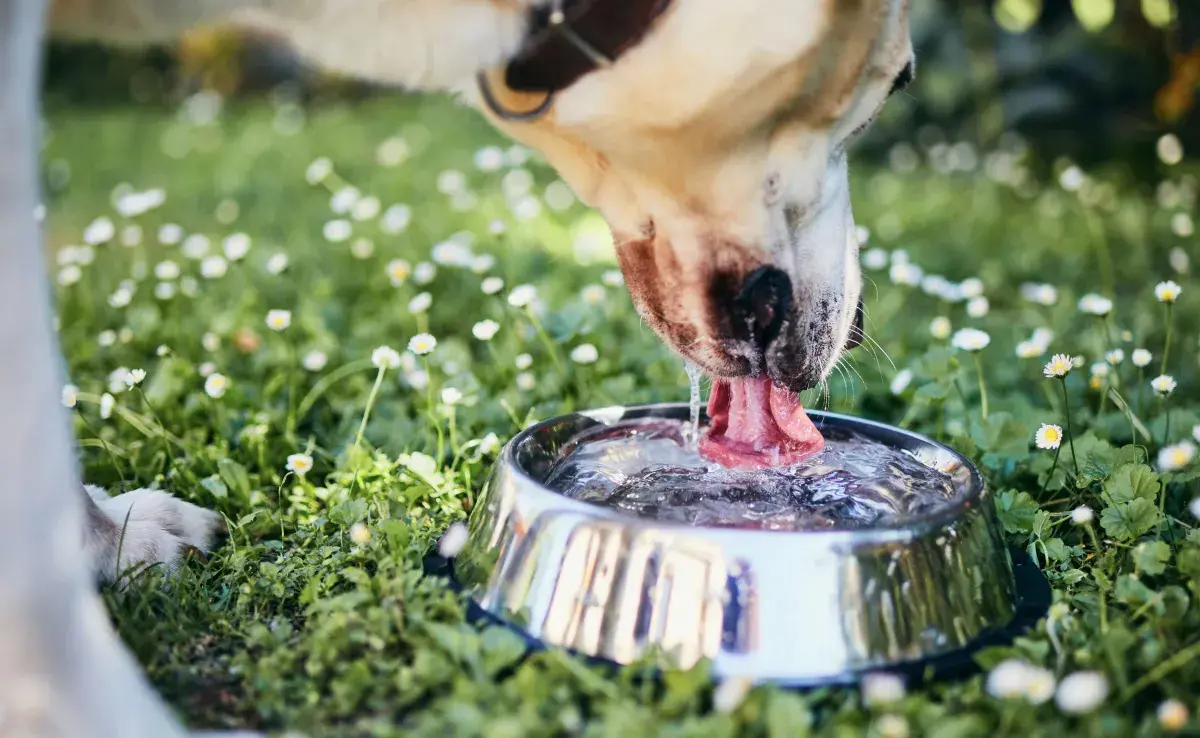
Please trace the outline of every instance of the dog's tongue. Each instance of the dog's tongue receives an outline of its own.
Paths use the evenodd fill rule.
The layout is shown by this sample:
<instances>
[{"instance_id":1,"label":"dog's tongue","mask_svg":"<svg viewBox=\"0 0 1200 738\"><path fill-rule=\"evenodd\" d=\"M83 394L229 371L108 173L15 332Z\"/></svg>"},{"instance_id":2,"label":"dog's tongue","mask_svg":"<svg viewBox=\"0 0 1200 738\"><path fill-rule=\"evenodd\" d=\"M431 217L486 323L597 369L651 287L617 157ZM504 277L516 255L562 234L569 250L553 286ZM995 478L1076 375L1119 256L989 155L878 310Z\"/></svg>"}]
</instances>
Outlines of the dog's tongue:
<instances>
[{"instance_id":1,"label":"dog's tongue","mask_svg":"<svg viewBox=\"0 0 1200 738\"><path fill-rule=\"evenodd\" d=\"M727 467L749 469L791 465L820 452L824 446L824 439L808 417L795 393L777 386L765 378L714 379L708 406L710 427L700 442L700 451L705 457Z\"/></svg>"}]
</instances>

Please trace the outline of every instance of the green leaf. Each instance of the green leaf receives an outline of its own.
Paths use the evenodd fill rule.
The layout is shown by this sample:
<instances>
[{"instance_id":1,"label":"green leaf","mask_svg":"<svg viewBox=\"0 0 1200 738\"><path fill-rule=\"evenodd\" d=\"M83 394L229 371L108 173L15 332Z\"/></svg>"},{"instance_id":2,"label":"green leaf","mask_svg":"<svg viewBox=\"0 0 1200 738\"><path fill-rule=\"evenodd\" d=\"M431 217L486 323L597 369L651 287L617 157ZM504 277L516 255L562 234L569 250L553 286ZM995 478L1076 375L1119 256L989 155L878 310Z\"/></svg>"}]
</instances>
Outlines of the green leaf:
<instances>
[{"instance_id":1,"label":"green leaf","mask_svg":"<svg viewBox=\"0 0 1200 738\"><path fill-rule=\"evenodd\" d=\"M1166 568L1166 564L1169 560L1171 555L1170 547L1162 541L1148 541L1138 544L1133 551L1133 560L1139 573L1151 575L1161 574Z\"/></svg>"},{"instance_id":2,"label":"green leaf","mask_svg":"<svg viewBox=\"0 0 1200 738\"><path fill-rule=\"evenodd\" d=\"M201 485L215 497L219 499L226 499L228 496L228 489L226 485L222 480L219 475L211 475L201 480Z\"/></svg>"},{"instance_id":3,"label":"green leaf","mask_svg":"<svg viewBox=\"0 0 1200 738\"><path fill-rule=\"evenodd\" d=\"M1104 484L1104 490L1107 500L1111 504L1128 502L1136 498L1144 499L1152 501L1156 499L1160 485L1157 474L1147 466L1126 464L1116 469Z\"/></svg>"},{"instance_id":4,"label":"green leaf","mask_svg":"<svg viewBox=\"0 0 1200 738\"><path fill-rule=\"evenodd\" d=\"M1153 502L1144 498L1138 498L1130 501L1108 506L1103 511L1101 517L1101 525L1108 534L1122 541L1132 540L1151 530L1159 522L1159 513Z\"/></svg>"},{"instance_id":5,"label":"green leaf","mask_svg":"<svg viewBox=\"0 0 1200 738\"><path fill-rule=\"evenodd\" d=\"M336 524L346 527L363 520L366 516L368 509L368 504L365 500L357 499L351 499L338 504L330 512L329 519Z\"/></svg>"},{"instance_id":6,"label":"green leaf","mask_svg":"<svg viewBox=\"0 0 1200 738\"><path fill-rule=\"evenodd\" d=\"M236 492L241 499L248 500L252 492L250 477L244 466L229 458L223 458L218 461L218 471L226 486Z\"/></svg>"},{"instance_id":7,"label":"green leaf","mask_svg":"<svg viewBox=\"0 0 1200 738\"><path fill-rule=\"evenodd\" d=\"M811 711L803 698L791 692L779 690L770 692L765 708L765 721L768 738L802 738L810 733L812 722Z\"/></svg>"},{"instance_id":8,"label":"green leaf","mask_svg":"<svg viewBox=\"0 0 1200 738\"><path fill-rule=\"evenodd\" d=\"M1052 538L1043 542L1045 554L1050 559L1057 562L1064 562L1069 560L1071 555L1070 550L1060 538Z\"/></svg>"},{"instance_id":9,"label":"green leaf","mask_svg":"<svg viewBox=\"0 0 1200 738\"><path fill-rule=\"evenodd\" d=\"M918 405L935 405L944 401L949 395L949 389L945 384L938 382L932 382L920 386L913 395L913 402Z\"/></svg>"},{"instance_id":10,"label":"green leaf","mask_svg":"<svg viewBox=\"0 0 1200 738\"><path fill-rule=\"evenodd\" d=\"M1126 574L1119 576L1113 596L1122 603L1135 606L1144 604L1149 601L1155 596L1155 592L1138 579L1135 575Z\"/></svg>"},{"instance_id":11,"label":"green leaf","mask_svg":"<svg viewBox=\"0 0 1200 738\"><path fill-rule=\"evenodd\" d=\"M997 496L996 501L998 516L1006 532L1011 533L1028 533L1032 532L1035 516L1039 509L1037 503L1028 493L1008 490Z\"/></svg>"},{"instance_id":12,"label":"green leaf","mask_svg":"<svg viewBox=\"0 0 1200 738\"><path fill-rule=\"evenodd\" d=\"M497 626L492 626L483 630L480 636L483 668L488 675L493 677L500 672L518 662L525 654L526 646L522 638L508 628Z\"/></svg>"}]
</instances>

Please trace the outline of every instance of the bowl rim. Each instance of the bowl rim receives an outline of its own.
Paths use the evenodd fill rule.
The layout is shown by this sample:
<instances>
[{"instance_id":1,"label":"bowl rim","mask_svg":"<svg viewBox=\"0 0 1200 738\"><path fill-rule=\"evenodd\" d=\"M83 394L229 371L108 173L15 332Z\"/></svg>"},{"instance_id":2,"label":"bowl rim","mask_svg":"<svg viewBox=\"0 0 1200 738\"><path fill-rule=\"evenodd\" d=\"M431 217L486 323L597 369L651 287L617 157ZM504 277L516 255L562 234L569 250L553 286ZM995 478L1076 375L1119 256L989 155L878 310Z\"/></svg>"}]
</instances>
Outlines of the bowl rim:
<instances>
[{"instance_id":1,"label":"bowl rim","mask_svg":"<svg viewBox=\"0 0 1200 738\"><path fill-rule=\"evenodd\" d=\"M687 402L668 402L626 406L618 405L573 412L546 419L522 430L506 443L496 461L497 468L514 475L523 483L522 497L532 494L554 505L556 510L583 514L629 525L669 531L704 531L739 540L765 536L819 536L824 542L889 543L904 540L961 520L987 493L986 483L976 465L964 454L947 445L915 432L877 421L839 413L817 410L807 411L819 429L824 422L832 421L837 425L869 429L879 441L879 436L901 437L913 442L933 447L949 454L965 466L969 474L963 493L935 511L901 522L856 529L823 529L799 531L742 529L711 526L695 526L680 522L652 520L621 512L595 503L568 497L537 480L517 461L516 454L518 449L531 442L535 434L565 422L585 418L599 423L598 417L618 411L622 413L614 422L624 420L630 411L637 411L643 417L653 417L666 411L690 410Z\"/></svg>"}]
</instances>

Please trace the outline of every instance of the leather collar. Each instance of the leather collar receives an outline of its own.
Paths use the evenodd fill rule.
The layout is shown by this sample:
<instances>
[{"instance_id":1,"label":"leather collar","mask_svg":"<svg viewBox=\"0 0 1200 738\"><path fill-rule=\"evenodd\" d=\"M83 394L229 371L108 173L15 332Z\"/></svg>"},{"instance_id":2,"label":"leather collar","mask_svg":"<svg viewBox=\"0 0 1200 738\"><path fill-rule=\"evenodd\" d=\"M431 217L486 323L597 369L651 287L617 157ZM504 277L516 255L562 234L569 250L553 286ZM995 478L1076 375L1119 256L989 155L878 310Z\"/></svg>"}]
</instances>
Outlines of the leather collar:
<instances>
[{"instance_id":1,"label":"leather collar","mask_svg":"<svg viewBox=\"0 0 1200 738\"><path fill-rule=\"evenodd\" d=\"M565 89L586 74L610 64L643 39L654 21L669 5L670 0L560 0L531 11L526 42L509 62L505 71L505 84L514 91L552 93Z\"/></svg>"}]
</instances>

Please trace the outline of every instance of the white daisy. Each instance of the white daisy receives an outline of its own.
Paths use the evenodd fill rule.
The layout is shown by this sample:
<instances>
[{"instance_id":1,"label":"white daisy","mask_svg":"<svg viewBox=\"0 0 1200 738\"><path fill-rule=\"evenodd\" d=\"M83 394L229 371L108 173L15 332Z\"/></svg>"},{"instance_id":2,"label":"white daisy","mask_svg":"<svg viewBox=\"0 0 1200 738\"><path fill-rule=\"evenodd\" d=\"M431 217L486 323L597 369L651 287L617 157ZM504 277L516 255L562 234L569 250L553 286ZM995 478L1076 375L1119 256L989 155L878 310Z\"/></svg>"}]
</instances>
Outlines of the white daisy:
<instances>
[{"instance_id":1,"label":"white daisy","mask_svg":"<svg viewBox=\"0 0 1200 738\"><path fill-rule=\"evenodd\" d=\"M319 184L325 180L333 171L333 165L329 158L325 157L319 157L309 164L306 170L305 177L308 183L314 185Z\"/></svg>"},{"instance_id":2,"label":"white daisy","mask_svg":"<svg viewBox=\"0 0 1200 738\"><path fill-rule=\"evenodd\" d=\"M1082 312L1098 316L1105 316L1112 310L1113 304L1110 299L1095 293L1088 293L1081 297L1078 304L1078 309Z\"/></svg>"},{"instance_id":3,"label":"white daisy","mask_svg":"<svg viewBox=\"0 0 1200 738\"><path fill-rule=\"evenodd\" d=\"M451 406L458 404L462 400L463 396L462 392L456 388L452 387L444 387L440 393L441 401L444 405Z\"/></svg>"},{"instance_id":4,"label":"white daisy","mask_svg":"<svg viewBox=\"0 0 1200 738\"><path fill-rule=\"evenodd\" d=\"M522 371L531 367L533 362L532 356L527 353L521 353L515 357L514 364L517 369Z\"/></svg>"},{"instance_id":5,"label":"white daisy","mask_svg":"<svg viewBox=\"0 0 1200 738\"><path fill-rule=\"evenodd\" d=\"M227 273L228 267L228 263L224 257L218 255L215 255L204 258L201 262L200 267L201 276L207 279L217 279L223 277Z\"/></svg>"},{"instance_id":6,"label":"white daisy","mask_svg":"<svg viewBox=\"0 0 1200 738\"><path fill-rule=\"evenodd\" d=\"M265 323L269 329L278 332L285 330L291 325L292 315L289 310L277 309L273 309L268 311L265 321Z\"/></svg>"},{"instance_id":7,"label":"white daisy","mask_svg":"<svg viewBox=\"0 0 1200 738\"><path fill-rule=\"evenodd\" d=\"M404 284L411 274L411 266L408 261L401 259L395 259L388 262L385 268L389 279L392 285L398 287Z\"/></svg>"},{"instance_id":8,"label":"white daisy","mask_svg":"<svg viewBox=\"0 0 1200 738\"><path fill-rule=\"evenodd\" d=\"M351 224L348 220L342 219L336 219L328 222L323 226L323 234L326 240L332 243L340 243L349 239L354 231Z\"/></svg>"},{"instance_id":9,"label":"white daisy","mask_svg":"<svg viewBox=\"0 0 1200 738\"><path fill-rule=\"evenodd\" d=\"M124 377L124 382L127 388L131 389L137 386L143 382L146 376L146 370L139 368L129 370Z\"/></svg>"},{"instance_id":10,"label":"white daisy","mask_svg":"<svg viewBox=\"0 0 1200 738\"><path fill-rule=\"evenodd\" d=\"M410 223L412 215L411 208L403 204L394 204L384 211L380 224L380 229L385 233L391 235L396 235L405 231Z\"/></svg>"},{"instance_id":11,"label":"white daisy","mask_svg":"<svg viewBox=\"0 0 1200 738\"><path fill-rule=\"evenodd\" d=\"M585 343L577 346L570 352L570 358L578 364L591 364L598 360L598 351L595 346L589 343Z\"/></svg>"},{"instance_id":12,"label":"white daisy","mask_svg":"<svg viewBox=\"0 0 1200 738\"><path fill-rule=\"evenodd\" d=\"M914 375L912 371L906 368L899 371L891 380L889 389L893 395L901 395L907 388L910 384Z\"/></svg>"},{"instance_id":13,"label":"white daisy","mask_svg":"<svg viewBox=\"0 0 1200 738\"><path fill-rule=\"evenodd\" d=\"M1103 703L1109 692L1108 682L1102 673L1091 671L1080 671L1069 675L1059 684L1056 695L1056 703L1061 711L1074 714L1089 713Z\"/></svg>"},{"instance_id":14,"label":"white daisy","mask_svg":"<svg viewBox=\"0 0 1200 738\"><path fill-rule=\"evenodd\" d=\"M1156 393L1163 396L1169 395L1177 388L1177 382L1169 375L1161 375L1151 380L1151 386Z\"/></svg>"},{"instance_id":15,"label":"white daisy","mask_svg":"<svg viewBox=\"0 0 1200 738\"><path fill-rule=\"evenodd\" d=\"M1089 524L1094 518L1094 512L1092 508L1086 505L1080 505L1073 509L1071 513L1071 519L1074 524L1079 525Z\"/></svg>"},{"instance_id":16,"label":"white daisy","mask_svg":"<svg viewBox=\"0 0 1200 738\"><path fill-rule=\"evenodd\" d=\"M219 399L224 395L229 385L229 380L223 375L219 373L213 373L206 377L204 385L205 392L210 398Z\"/></svg>"},{"instance_id":17,"label":"white daisy","mask_svg":"<svg viewBox=\"0 0 1200 738\"><path fill-rule=\"evenodd\" d=\"M278 252L269 257L265 265L267 272L273 275L279 275L289 266L289 258L285 252Z\"/></svg>"},{"instance_id":18,"label":"white daisy","mask_svg":"<svg viewBox=\"0 0 1200 738\"><path fill-rule=\"evenodd\" d=\"M1151 352L1143 348L1138 348L1133 351L1131 357L1132 362L1136 367L1143 368L1147 366L1152 362L1153 356Z\"/></svg>"},{"instance_id":19,"label":"white daisy","mask_svg":"<svg viewBox=\"0 0 1200 738\"><path fill-rule=\"evenodd\" d=\"M1185 440L1176 444L1165 446L1159 452L1157 460L1158 469L1165 472L1176 471L1186 467L1196 458L1197 448L1191 441Z\"/></svg>"},{"instance_id":20,"label":"white daisy","mask_svg":"<svg viewBox=\"0 0 1200 738\"><path fill-rule=\"evenodd\" d=\"M181 226L173 223L168 223L159 227L157 234L158 242L164 245L178 245L184 236L184 231Z\"/></svg>"},{"instance_id":21,"label":"white daisy","mask_svg":"<svg viewBox=\"0 0 1200 738\"><path fill-rule=\"evenodd\" d=\"M480 286L484 294L492 295L496 294L502 290L504 286L504 280L499 277L493 276L483 279Z\"/></svg>"},{"instance_id":22,"label":"white daisy","mask_svg":"<svg viewBox=\"0 0 1200 738\"><path fill-rule=\"evenodd\" d=\"M954 334L951 342L954 347L960 350L971 352L977 352L987 347L990 342L990 335L981 330L970 328L961 329Z\"/></svg>"},{"instance_id":23,"label":"white daisy","mask_svg":"<svg viewBox=\"0 0 1200 738\"><path fill-rule=\"evenodd\" d=\"M85 229L83 233L83 241L88 244L93 245L97 245L105 243L111 240L116 234L115 227L111 219L102 216L92 221Z\"/></svg>"},{"instance_id":24,"label":"white daisy","mask_svg":"<svg viewBox=\"0 0 1200 738\"><path fill-rule=\"evenodd\" d=\"M500 327L498 323L490 319L478 322L473 327L472 332L475 338L482 341L490 341L496 334Z\"/></svg>"},{"instance_id":25,"label":"white daisy","mask_svg":"<svg viewBox=\"0 0 1200 738\"><path fill-rule=\"evenodd\" d=\"M988 313L990 308L990 304L987 298L982 296L972 298L967 302L966 311L969 317L977 319L985 317Z\"/></svg>"},{"instance_id":26,"label":"white daisy","mask_svg":"<svg viewBox=\"0 0 1200 738\"><path fill-rule=\"evenodd\" d=\"M1156 717L1161 727L1168 732L1177 732L1181 730L1187 725L1190 715L1188 708L1182 701L1173 698L1166 700L1159 705L1156 711Z\"/></svg>"},{"instance_id":27,"label":"white daisy","mask_svg":"<svg viewBox=\"0 0 1200 738\"><path fill-rule=\"evenodd\" d=\"M377 347L372 353L371 358L372 363L375 367L383 369L395 369L399 367L401 362L399 353L394 349L386 345Z\"/></svg>"},{"instance_id":28,"label":"white daisy","mask_svg":"<svg viewBox=\"0 0 1200 738\"><path fill-rule=\"evenodd\" d=\"M436 278L437 269L435 265L429 262L419 262L414 268L412 277L414 282L419 285L426 285L432 282Z\"/></svg>"},{"instance_id":29,"label":"white daisy","mask_svg":"<svg viewBox=\"0 0 1200 738\"><path fill-rule=\"evenodd\" d=\"M413 297L408 304L408 311L412 314L418 314L425 313L431 307L432 301L432 295L428 292L422 292Z\"/></svg>"},{"instance_id":30,"label":"white daisy","mask_svg":"<svg viewBox=\"0 0 1200 738\"><path fill-rule=\"evenodd\" d=\"M1038 448L1051 450L1059 448L1063 439L1062 429L1060 426L1051 424L1042 424L1035 436L1035 443Z\"/></svg>"},{"instance_id":31,"label":"white daisy","mask_svg":"<svg viewBox=\"0 0 1200 738\"><path fill-rule=\"evenodd\" d=\"M362 546L367 544L371 540L372 536L370 529L364 524L360 522L356 522L350 527L349 534L351 541L357 545Z\"/></svg>"},{"instance_id":32,"label":"white daisy","mask_svg":"<svg viewBox=\"0 0 1200 738\"><path fill-rule=\"evenodd\" d=\"M580 294L582 300L586 303L593 305L601 304L605 300L606 294L604 287L598 284L593 284L585 286Z\"/></svg>"},{"instance_id":33,"label":"white daisy","mask_svg":"<svg viewBox=\"0 0 1200 738\"><path fill-rule=\"evenodd\" d=\"M421 333L412 337L408 344L408 350L419 356L429 354L436 348L437 342L435 337L427 333Z\"/></svg>"},{"instance_id":34,"label":"white daisy","mask_svg":"<svg viewBox=\"0 0 1200 738\"><path fill-rule=\"evenodd\" d=\"M101 396L99 406L99 412L100 418L106 420L110 418L115 407L115 399L112 394L106 392Z\"/></svg>"},{"instance_id":35,"label":"white daisy","mask_svg":"<svg viewBox=\"0 0 1200 738\"><path fill-rule=\"evenodd\" d=\"M1158 283L1155 288L1155 295L1159 302L1168 303L1174 303L1178 298L1182 290L1181 286L1176 282L1168 280Z\"/></svg>"},{"instance_id":36,"label":"white daisy","mask_svg":"<svg viewBox=\"0 0 1200 738\"><path fill-rule=\"evenodd\" d=\"M313 460L310 455L296 453L298 454L292 454L287 457L286 469L292 472L302 479L313 467Z\"/></svg>"},{"instance_id":37,"label":"white daisy","mask_svg":"<svg viewBox=\"0 0 1200 738\"><path fill-rule=\"evenodd\" d=\"M606 270L601 276L601 282L605 285L611 287L616 287L624 284L624 277L621 271L617 269L612 269L610 270Z\"/></svg>"},{"instance_id":38,"label":"white daisy","mask_svg":"<svg viewBox=\"0 0 1200 738\"><path fill-rule=\"evenodd\" d=\"M360 193L358 189L352 186L345 186L334 192L331 197L329 207L334 214L341 215L347 214L360 198Z\"/></svg>"},{"instance_id":39,"label":"white daisy","mask_svg":"<svg viewBox=\"0 0 1200 738\"><path fill-rule=\"evenodd\" d=\"M211 242L209 238L202 234L191 234L184 239L180 248L181 253L188 259L197 260L201 259L209 253L211 246Z\"/></svg>"},{"instance_id":40,"label":"white daisy","mask_svg":"<svg viewBox=\"0 0 1200 738\"><path fill-rule=\"evenodd\" d=\"M945 340L950 337L952 330L952 325L950 319L944 316L937 316L931 322L929 326L929 331L932 337L938 340Z\"/></svg>"},{"instance_id":41,"label":"white daisy","mask_svg":"<svg viewBox=\"0 0 1200 738\"><path fill-rule=\"evenodd\" d=\"M181 271L178 263L170 260L165 260L156 264L153 271L156 278L163 281L169 281L177 279L180 275Z\"/></svg>"},{"instance_id":42,"label":"white daisy","mask_svg":"<svg viewBox=\"0 0 1200 738\"><path fill-rule=\"evenodd\" d=\"M1027 340L1018 343L1015 350L1016 356L1022 359L1027 359L1039 357L1045 353L1046 347L1041 343L1031 340Z\"/></svg>"},{"instance_id":43,"label":"white daisy","mask_svg":"<svg viewBox=\"0 0 1200 738\"><path fill-rule=\"evenodd\" d=\"M227 237L223 243L223 250L226 258L230 261L238 261L244 258L248 253L252 243L250 237L244 233L234 233Z\"/></svg>"},{"instance_id":44,"label":"white daisy","mask_svg":"<svg viewBox=\"0 0 1200 738\"><path fill-rule=\"evenodd\" d=\"M1054 354L1045 366L1043 370L1044 376L1048 378L1058 378L1065 377L1074 367L1073 359L1069 355L1061 354Z\"/></svg>"},{"instance_id":45,"label":"white daisy","mask_svg":"<svg viewBox=\"0 0 1200 738\"><path fill-rule=\"evenodd\" d=\"M525 307L529 305L536 299L537 295L536 288L531 285L525 284L517 287L512 290L508 297L509 304L515 307Z\"/></svg>"},{"instance_id":46,"label":"white daisy","mask_svg":"<svg viewBox=\"0 0 1200 738\"><path fill-rule=\"evenodd\" d=\"M320 372L327 364L328 358L324 351L316 350L312 350L305 354L301 363L303 368L310 372Z\"/></svg>"},{"instance_id":47,"label":"white daisy","mask_svg":"<svg viewBox=\"0 0 1200 738\"><path fill-rule=\"evenodd\" d=\"M70 408L74 408L77 403L79 389L76 385L70 384L65 384L62 389L61 400L64 407Z\"/></svg>"},{"instance_id":48,"label":"white daisy","mask_svg":"<svg viewBox=\"0 0 1200 738\"><path fill-rule=\"evenodd\" d=\"M350 248L351 253L356 259L365 260L371 257L374 252L374 242L367 238L360 237L353 241Z\"/></svg>"},{"instance_id":49,"label":"white daisy","mask_svg":"<svg viewBox=\"0 0 1200 738\"><path fill-rule=\"evenodd\" d=\"M519 372L515 378L515 382L518 389L528 392L533 390L536 386L536 379L533 374L526 372Z\"/></svg>"},{"instance_id":50,"label":"white daisy","mask_svg":"<svg viewBox=\"0 0 1200 738\"><path fill-rule=\"evenodd\" d=\"M1122 363L1125 358L1125 354L1123 350L1119 348L1117 348L1106 352L1105 357L1106 361L1112 366L1116 366Z\"/></svg>"},{"instance_id":51,"label":"white daisy","mask_svg":"<svg viewBox=\"0 0 1200 738\"><path fill-rule=\"evenodd\" d=\"M865 268L872 270L877 271L887 267L889 261L887 252L881 248L876 247L865 251L862 255L862 263Z\"/></svg>"}]
</instances>

